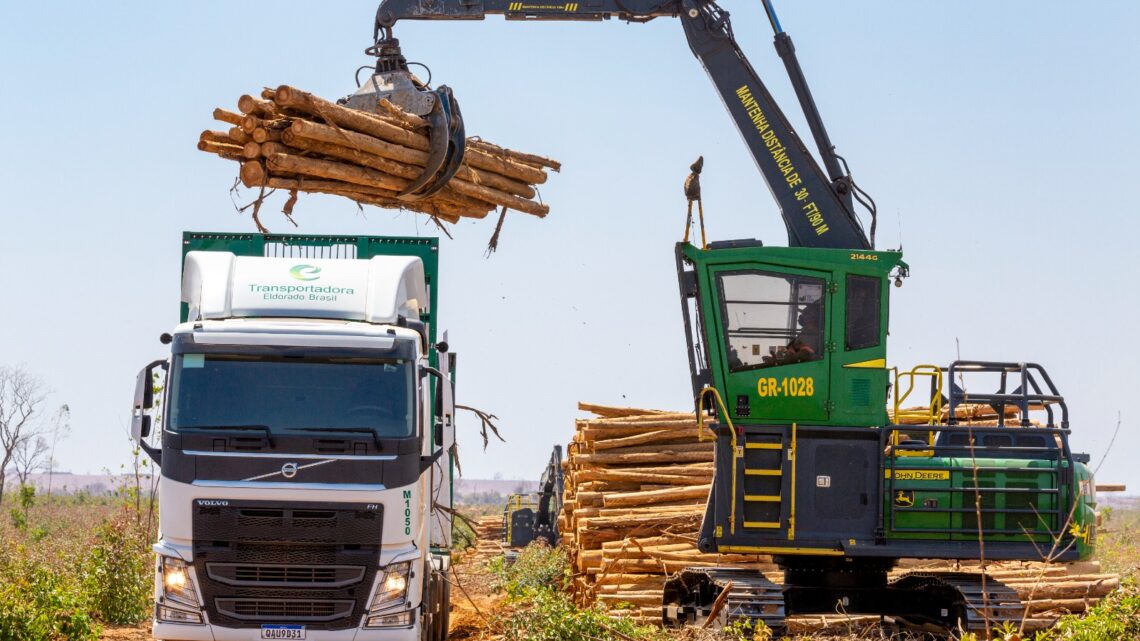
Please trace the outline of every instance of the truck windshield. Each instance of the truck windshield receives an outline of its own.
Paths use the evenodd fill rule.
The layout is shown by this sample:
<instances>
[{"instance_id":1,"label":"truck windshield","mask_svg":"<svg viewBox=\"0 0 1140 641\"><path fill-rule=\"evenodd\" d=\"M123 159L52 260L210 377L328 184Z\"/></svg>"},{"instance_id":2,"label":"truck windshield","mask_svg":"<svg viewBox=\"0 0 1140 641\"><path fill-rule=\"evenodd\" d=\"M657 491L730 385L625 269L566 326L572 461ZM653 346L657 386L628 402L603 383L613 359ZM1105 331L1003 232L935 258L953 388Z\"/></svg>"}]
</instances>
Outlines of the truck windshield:
<instances>
[{"instance_id":1,"label":"truck windshield","mask_svg":"<svg viewBox=\"0 0 1140 641\"><path fill-rule=\"evenodd\" d=\"M277 434L332 431L372 431L377 438L402 438L414 435L415 390L412 362L396 359L335 358L300 358L260 355L214 354L188 354L176 355L171 381L171 407L168 429L175 431L191 431L195 429L237 429L252 426Z\"/></svg>"}]
</instances>

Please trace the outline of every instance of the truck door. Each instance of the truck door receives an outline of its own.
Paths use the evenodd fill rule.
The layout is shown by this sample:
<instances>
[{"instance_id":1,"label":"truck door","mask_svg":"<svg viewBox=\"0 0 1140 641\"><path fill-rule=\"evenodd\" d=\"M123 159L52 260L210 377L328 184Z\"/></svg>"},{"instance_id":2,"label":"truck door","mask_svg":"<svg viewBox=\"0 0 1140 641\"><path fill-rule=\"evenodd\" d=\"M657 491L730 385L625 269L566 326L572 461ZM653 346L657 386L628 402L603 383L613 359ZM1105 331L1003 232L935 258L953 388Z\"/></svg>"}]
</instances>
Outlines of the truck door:
<instances>
[{"instance_id":1,"label":"truck door","mask_svg":"<svg viewBox=\"0 0 1140 641\"><path fill-rule=\"evenodd\" d=\"M750 421L826 421L829 417L830 400L829 370L833 345L829 339L832 321L830 273L754 262L721 264L710 268L702 290L710 298L701 305L715 322L705 323L712 369L729 411L735 418Z\"/></svg>"}]
</instances>

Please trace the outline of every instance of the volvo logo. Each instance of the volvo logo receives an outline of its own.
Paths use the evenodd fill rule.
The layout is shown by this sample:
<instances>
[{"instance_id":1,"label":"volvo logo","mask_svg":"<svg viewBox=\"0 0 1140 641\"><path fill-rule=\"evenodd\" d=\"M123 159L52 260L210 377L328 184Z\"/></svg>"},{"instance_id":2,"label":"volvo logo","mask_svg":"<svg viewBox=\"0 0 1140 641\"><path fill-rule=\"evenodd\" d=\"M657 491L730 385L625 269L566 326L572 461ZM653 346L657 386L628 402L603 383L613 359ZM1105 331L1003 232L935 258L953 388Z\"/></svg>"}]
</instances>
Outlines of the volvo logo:
<instances>
[{"instance_id":1,"label":"volvo logo","mask_svg":"<svg viewBox=\"0 0 1140 641\"><path fill-rule=\"evenodd\" d=\"M288 462L283 465L280 470L243 479L244 482L258 481L269 479L280 476L286 479L293 479L301 469L307 469L335 462L338 459L325 459L302 465L295 462Z\"/></svg>"}]
</instances>

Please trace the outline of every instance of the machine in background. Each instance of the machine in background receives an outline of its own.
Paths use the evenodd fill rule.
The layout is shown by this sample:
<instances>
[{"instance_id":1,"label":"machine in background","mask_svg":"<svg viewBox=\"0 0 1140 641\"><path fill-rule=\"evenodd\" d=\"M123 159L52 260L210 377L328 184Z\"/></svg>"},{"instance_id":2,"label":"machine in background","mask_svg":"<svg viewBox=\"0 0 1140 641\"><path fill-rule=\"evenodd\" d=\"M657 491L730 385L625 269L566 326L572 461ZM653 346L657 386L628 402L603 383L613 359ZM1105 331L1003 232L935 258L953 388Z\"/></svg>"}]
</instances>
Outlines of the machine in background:
<instances>
[{"instance_id":1,"label":"machine in background","mask_svg":"<svg viewBox=\"0 0 1140 641\"><path fill-rule=\"evenodd\" d=\"M503 513L504 543L510 548L523 548L538 539L544 539L549 546L557 545L560 537L558 519L562 509L563 486L562 449L560 445L555 445L548 463L541 476L538 491L530 494L513 494L508 497Z\"/></svg>"}]
</instances>

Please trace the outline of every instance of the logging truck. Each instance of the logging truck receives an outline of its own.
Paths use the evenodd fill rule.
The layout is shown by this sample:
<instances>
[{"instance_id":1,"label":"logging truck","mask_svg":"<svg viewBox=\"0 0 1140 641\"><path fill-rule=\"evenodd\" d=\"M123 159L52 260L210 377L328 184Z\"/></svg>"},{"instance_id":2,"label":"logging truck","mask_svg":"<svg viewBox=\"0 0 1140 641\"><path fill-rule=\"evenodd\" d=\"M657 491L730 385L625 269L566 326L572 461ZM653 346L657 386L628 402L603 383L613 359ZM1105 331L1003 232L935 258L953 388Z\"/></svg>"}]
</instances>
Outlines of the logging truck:
<instances>
[{"instance_id":1,"label":"logging truck","mask_svg":"<svg viewBox=\"0 0 1140 641\"><path fill-rule=\"evenodd\" d=\"M661 614L665 624L681 624L742 619L784 632L788 614L870 613L917 626L988 633L996 623L1020 621L1024 609L1015 590L983 574L920 572L889 580L888 573L902 558L1071 561L1090 558L1096 542L1095 499L1088 456L1071 450L1068 406L1044 368L1032 362L957 361L946 367L887 368L889 288L910 274L900 250L875 250L876 206L857 183L829 138L789 37L768 0L762 2L780 56L823 163L817 162L738 45L727 11L713 0L597 0L589 3L539 4L506 0L381 0L373 27L376 73L347 103L364 110L387 101L435 117L430 138L452 165L464 151L446 117L459 113L454 96L442 86L433 92L412 77L393 29L403 20L480 20L491 14L525 22L678 19L689 48L706 70L778 207L787 230L788 247L772 247L753 239L705 242L699 182L703 160L698 158L684 187L691 216L675 252L686 347L697 414L715 440L713 481L696 545L704 553L771 555L784 574L784 584L774 584L759 569L698 567L683 570L666 582ZM970 403L991 406L999 418L988 426L960 425L961 414ZM925 405L916 422L902 421L900 402L913 392ZM688 243L693 203L701 214L701 244ZM855 204L868 210L869 234L865 231ZM446 178L446 162L431 171ZM895 413L885 409L893 394ZM992 383L994 393L977 392Z\"/></svg>"},{"instance_id":2,"label":"logging truck","mask_svg":"<svg viewBox=\"0 0 1140 641\"><path fill-rule=\"evenodd\" d=\"M437 239L188 233L183 236L181 323L161 338L170 354L144 367L138 375L131 421L132 437L157 465L162 506L156 556L153 631L154 638L211 641L266 639L314 639L370 641L442 641L447 629L454 426L453 377L455 358L444 340L437 341L438 247Z\"/></svg>"}]
</instances>

